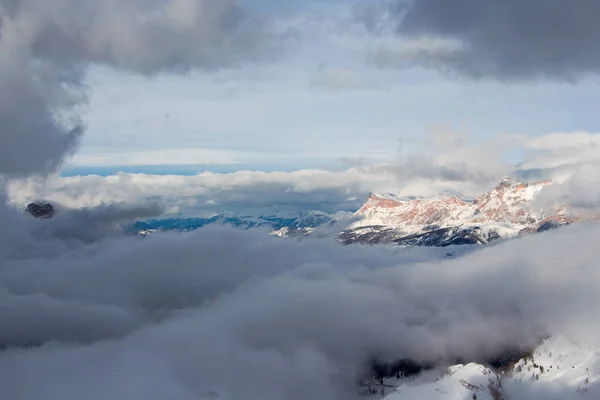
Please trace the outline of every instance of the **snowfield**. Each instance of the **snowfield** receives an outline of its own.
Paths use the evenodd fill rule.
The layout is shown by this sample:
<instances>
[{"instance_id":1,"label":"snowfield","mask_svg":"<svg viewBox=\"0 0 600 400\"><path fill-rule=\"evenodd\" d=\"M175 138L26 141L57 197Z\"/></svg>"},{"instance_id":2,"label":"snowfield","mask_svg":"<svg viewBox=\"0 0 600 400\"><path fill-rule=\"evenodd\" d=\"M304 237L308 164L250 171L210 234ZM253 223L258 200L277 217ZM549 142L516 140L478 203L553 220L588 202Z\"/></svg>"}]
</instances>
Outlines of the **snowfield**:
<instances>
[{"instance_id":1,"label":"snowfield","mask_svg":"<svg viewBox=\"0 0 600 400\"><path fill-rule=\"evenodd\" d=\"M499 400L502 395L502 384L500 378L493 372L489 369L477 364L472 363L467 365L458 365L450 367L446 375L433 382L414 386L406 384L397 388L395 393L385 397L387 400L405 400L409 399L418 400L472 400L475 398L482 400Z\"/></svg>"},{"instance_id":2,"label":"snowfield","mask_svg":"<svg viewBox=\"0 0 600 400\"><path fill-rule=\"evenodd\" d=\"M498 373L489 368L473 363L466 365L456 365L449 368L446 374L433 381L414 385L410 381L398 387L395 392L384 398L388 400L488 400L570 399L600 399L600 350L591 345L570 340L566 335L547 339L529 357L522 359L508 372Z\"/></svg>"}]
</instances>

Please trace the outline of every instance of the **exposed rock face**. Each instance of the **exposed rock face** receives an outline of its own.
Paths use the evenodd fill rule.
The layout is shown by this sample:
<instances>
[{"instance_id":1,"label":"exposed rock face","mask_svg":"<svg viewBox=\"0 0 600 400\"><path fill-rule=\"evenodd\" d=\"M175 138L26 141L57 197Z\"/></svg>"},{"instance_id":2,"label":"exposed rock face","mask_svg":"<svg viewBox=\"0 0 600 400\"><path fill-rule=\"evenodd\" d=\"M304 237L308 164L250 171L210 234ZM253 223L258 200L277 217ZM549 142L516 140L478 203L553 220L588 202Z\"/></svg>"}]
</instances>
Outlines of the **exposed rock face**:
<instances>
[{"instance_id":1,"label":"exposed rock face","mask_svg":"<svg viewBox=\"0 0 600 400\"><path fill-rule=\"evenodd\" d=\"M484 223L492 221L501 223L518 224L531 224L541 217L533 213L529 210L528 205L534 198L537 193L545 186L551 183L551 181L544 181L532 183L526 183L510 178L504 178L495 189L475 199L471 206L475 208L477 217L473 219L473 223Z\"/></svg>"},{"instance_id":2,"label":"exposed rock face","mask_svg":"<svg viewBox=\"0 0 600 400\"><path fill-rule=\"evenodd\" d=\"M456 197L451 197L436 199L407 199L404 201L388 198L384 198L380 195L372 194L367 202L357 213L358 216L362 216L366 220L384 222L385 225L392 225L396 226L405 225L415 225L426 226L438 224L440 220L456 220L467 205L463 200Z\"/></svg>"},{"instance_id":3,"label":"exposed rock face","mask_svg":"<svg viewBox=\"0 0 600 400\"><path fill-rule=\"evenodd\" d=\"M575 222L585 218L567 214L564 210L555 210L548 216L541 210L535 210L530 207L532 201L542 188L551 183L550 181L527 183L510 178L505 178L492 190L472 200L464 199L454 196L448 196L429 199L402 198L391 195L372 194L369 199L356 214L361 220L351 226L340 234L339 239L345 243L391 243L403 245L432 246L443 246L469 244L484 244L497 239L521 234L539 232Z\"/></svg>"},{"instance_id":4,"label":"exposed rock face","mask_svg":"<svg viewBox=\"0 0 600 400\"><path fill-rule=\"evenodd\" d=\"M52 204L45 202L37 201L39 202L33 202L28 205L25 211L32 215L34 217L44 219L52 218L54 214L54 208Z\"/></svg>"}]
</instances>

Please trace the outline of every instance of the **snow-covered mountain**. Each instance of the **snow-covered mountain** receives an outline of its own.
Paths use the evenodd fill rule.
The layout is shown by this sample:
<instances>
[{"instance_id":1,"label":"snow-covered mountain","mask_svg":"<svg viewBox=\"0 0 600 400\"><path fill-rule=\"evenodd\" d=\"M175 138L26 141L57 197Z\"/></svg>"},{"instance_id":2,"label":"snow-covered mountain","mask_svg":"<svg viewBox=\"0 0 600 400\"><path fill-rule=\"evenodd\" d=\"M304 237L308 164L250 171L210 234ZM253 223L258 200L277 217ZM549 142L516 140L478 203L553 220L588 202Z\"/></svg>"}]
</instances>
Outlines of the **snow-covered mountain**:
<instances>
[{"instance_id":1,"label":"snow-covered mountain","mask_svg":"<svg viewBox=\"0 0 600 400\"><path fill-rule=\"evenodd\" d=\"M478 364L456 365L449 368L446 374L439 376L425 376L415 379L404 379L395 385L396 389L389 389L390 384L374 385L372 393L391 393L384 398L388 400L432 400L441 399L464 400L493 400L562 399L580 398L600 399L600 350L589 344L574 341L565 336L548 338L530 355L520 360L508 369L502 371Z\"/></svg>"},{"instance_id":2,"label":"snow-covered mountain","mask_svg":"<svg viewBox=\"0 0 600 400\"><path fill-rule=\"evenodd\" d=\"M361 219L340 234L340 240L346 243L391 243L407 245L441 246L467 244L484 244L497 239L527 233L539 232L582 219L558 209L549 213L532 208L532 202L541 189L550 184L550 181L527 183L511 178L504 178L494 189L474 199L467 199L451 195L426 199L420 198L400 198L393 195L372 194L368 200L355 215Z\"/></svg>"},{"instance_id":3,"label":"snow-covered mountain","mask_svg":"<svg viewBox=\"0 0 600 400\"><path fill-rule=\"evenodd\" d=\"M600 213L580 215L557 208L547 211L533 208L534 200L541 190L553 182L547 181L527 183L511 178L504 178L494 189L475 198L466 198L450 194L442 194L431 198L399 197L392 194L371 194L365 204L354 214L350 212L327 213L319 211L306 211L288 215L250 215L235 213L224 213L205 218L173 218L139 221L127 229L131 233L145 236L158 231L191 231L213 224L228 225L243 229L265 228L271 231L271 235L283 238L311 235L335 237L345 244L357 243L444 247L454 245L485 244L498 239L539 232L583 220L599 219Z\"/></svg>"},{"instance_id":4,"label":"snow-covered mountain","mask_svg":"<svg viewBox=\"0 0 600 400\"><path fill-rule=\"evenodd\" d=\"M341 212L331 214L319 211L305 211L297 214L281 216L275 215L263 215L255 216L251 215L223 213L207 218L176 218L149 220L137 222L130 230L134 233L145 236L158 231L176 231L189 232L206 226L215 224L228 225L243 229L260 228L271 229L273 235L282 237L302 235L310 233L316 228L324 225L336 223L341 220L350 218L353 213Z\"/></svg>"},{"instance_id":5,"label":"snow-covered mountain","mask_svg":"<svg viewBox=\"0 0 600 400\"><path fill-rule=\"evenodd\" d=\"M385 399L392 400L445 400L449 399L454 400L497 400L504 399L502 383L501 377L491 369L478 364L472 363L465 365L456 365L449 368L446 375L442 376L431 382L417 384L409 381L396 388L395 392L385 397Z\"/></svg>"}]
</instances>

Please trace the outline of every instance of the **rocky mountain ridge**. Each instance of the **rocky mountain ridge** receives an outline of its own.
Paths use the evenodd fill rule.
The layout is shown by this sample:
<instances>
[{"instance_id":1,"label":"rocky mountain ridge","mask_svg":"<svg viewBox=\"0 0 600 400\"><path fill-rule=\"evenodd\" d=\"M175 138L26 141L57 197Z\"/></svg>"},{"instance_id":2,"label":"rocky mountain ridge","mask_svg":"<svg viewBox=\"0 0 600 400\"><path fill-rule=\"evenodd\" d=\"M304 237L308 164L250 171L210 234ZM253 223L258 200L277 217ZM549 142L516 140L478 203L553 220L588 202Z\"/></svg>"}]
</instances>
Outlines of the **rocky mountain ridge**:
<instances>
[{"instance_id":1,"label":"rocky mountain ridge","mask_svg":"<svg viewBox=\"0 0 600 400\"><path fill-rule=\"evenodd\" d=\"M567 212L563 209L555 209L550 212L533 209L533 201L542 189L553 182L547 181L528 183L512 178L504 178L494 189L471 200L452 195L430 199L412 198L401 198L391 195L372 194L364 205L357 211L356 216L361 219L351 225L339 235L339 239L346 244L355 243L377 244L386 243L402 245L441 246L472 244L485 244L497 239L538 232L579 221L584 218Z\"/></svg>"},{"instance_id":2,"label":"rocky mountain ridge","mask_svg":"<svg viewBox=\"0 0 600 400\"><path fill-rule=\"evenodd\" d=\"M315 228L335 223L351 217L352 212L340 212L333 214L317 211L305 211L295 215L278 216L274 215L263 215L255 216L243 214L220 214L207 218L174 218L139 221L134 224L131 230L140 235L145 236L160 231L169 231L188 232L211 225L227 225L246 230L246 229L259 228L270 229L273 236L285 237L311 234Z\"/></svg>"},{"instance_id":3,"label":"rocky mountain ridge","mask_svg":"<svg viewBox=\"0 0 600 400\"><path fill-rule=\"evenodd\" d=\"M292 216L265 215L257 216L225 213L206 218L173 218L139 221L124 229L129 233L144 236L161 231L189 232L213 224L229 225L242 229L261 228L270 230L272 236L281 237L323 236L334 237L342 243L385 244L412 246L428 246L443 247L455 245L486 244L499 239L540 232L585 220L600 220L600 213L577 214L564 208L556 208L548 212L534 207L536 197L551 181L527 183L513 178L505 178L493 189L475 198L466 198L451 194L442 194L432 198L400 197L390 194L372 194L356 213L342 212L331 214L318 211L304 211ZM51 203L37 202L29 204L26 211L37 218L51 218L55 212Z\"/></svg>"}]
</instances>

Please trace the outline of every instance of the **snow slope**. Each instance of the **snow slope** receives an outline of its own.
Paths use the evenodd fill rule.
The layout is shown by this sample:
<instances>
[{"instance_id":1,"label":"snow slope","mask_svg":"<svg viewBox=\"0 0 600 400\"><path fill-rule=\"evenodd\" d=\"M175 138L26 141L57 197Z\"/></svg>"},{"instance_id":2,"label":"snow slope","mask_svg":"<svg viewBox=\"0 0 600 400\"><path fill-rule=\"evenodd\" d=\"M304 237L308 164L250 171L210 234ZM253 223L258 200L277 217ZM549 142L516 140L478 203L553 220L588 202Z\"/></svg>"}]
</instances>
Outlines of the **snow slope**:
<instances>
[{"instance_id":1,"label":"snow slope","mask_svg":"<svg viewBox=\"0 0 600 400\"><path fill-rule=\"evenodd\" d=\"M574 341L565 336L549 338L536 349L531 358L525 359L516 364L512 378L514 392L519 393L519 389L527 388L532 392L550 392L559 393L566 398L581 398L580 394L586 394L585 398L600 399L600 350L590 344Z\"/></svg>"},{"instance_id":2,"label":"snow slope","mask_svg":"<svg viewBox=\"0 0 600 400\"><path fill-rule=\"evenodd\" d=\"M467 365L457 365L449 368L447 375L431 383L413 386L405 384L396 389L398 391L384 398L388 400L470 400L476 399L481 400L498 400L502 398L503 389L500 377L491 370L478 364L471 363Z\"/></svg>"},{"instance_id":3,"label":"snow slope","mask_svg":"<svg viewBox=\"0 0 600 400\"><path fill-rule=\"evenodd\" d=\"M459 365L450 367L447 374L434 381L415 385L405 383L397 388L395 392L385 397L386 400L435 400L439 399L456 400L506 400L559 399L563 400L578 399L600 399L600 350L590 344L574 341L565 336L549 338L544 342L528 357L517 362L509 374L501 374L478 364Z\"/></svg>"}]
</instances>

